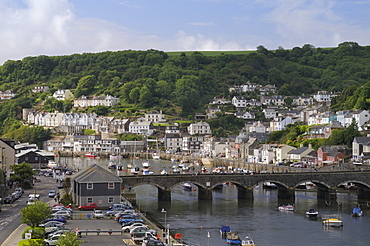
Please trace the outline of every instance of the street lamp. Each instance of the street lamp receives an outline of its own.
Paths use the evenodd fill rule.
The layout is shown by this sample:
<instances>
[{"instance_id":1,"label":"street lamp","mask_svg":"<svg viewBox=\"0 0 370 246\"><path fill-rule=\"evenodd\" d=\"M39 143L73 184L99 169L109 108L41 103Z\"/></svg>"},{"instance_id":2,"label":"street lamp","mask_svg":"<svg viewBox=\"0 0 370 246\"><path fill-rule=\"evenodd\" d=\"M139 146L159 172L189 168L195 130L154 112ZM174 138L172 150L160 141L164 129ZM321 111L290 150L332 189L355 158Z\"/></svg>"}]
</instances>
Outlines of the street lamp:
<instances>
[{"instance_id":1,"label":"street lamp","mask_svg":"<svg viewBox=\"0 0 370 246\"><path fill-rule=\"evenodd\" d=\"M167 244L168 243L167 240L167 215L166 217L167 212L163 207L161 211L163 214L164 212L165 218L165 225L164 223L165 227L164 229L165 239L165 243Z\"/></svg>"}]
</instances>

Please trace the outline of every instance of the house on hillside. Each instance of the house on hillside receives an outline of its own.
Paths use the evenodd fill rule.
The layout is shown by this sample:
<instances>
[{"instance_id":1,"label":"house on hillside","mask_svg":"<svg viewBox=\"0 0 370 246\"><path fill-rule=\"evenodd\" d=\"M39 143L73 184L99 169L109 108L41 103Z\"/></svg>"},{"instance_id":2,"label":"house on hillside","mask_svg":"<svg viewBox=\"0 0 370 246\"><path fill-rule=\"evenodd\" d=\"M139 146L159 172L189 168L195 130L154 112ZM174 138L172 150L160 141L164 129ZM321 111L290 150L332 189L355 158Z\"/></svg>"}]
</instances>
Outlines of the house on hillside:
<instances>
[{"instance_id":1,"label":"house on hillside","mask_svg":"<svg viewBox=\"0 0 370 246\"><path fill-rule=\"evenodd\" d=\"M301 147L297 149L292 150L288 152L288 160L292 162L298 161L302 161L302 158L307 155L311 153L311 152L315 150L311 148L311 146L307 147Z\"/></svg>"},{"instance_id":2,"label":"house on hillside","mask_svg":"<svg viewBox=\"0 0 370 246\"><path fill-rule=\"evenodd\" d=\"M332 164L340 162L343 158L351 155L351 152L349 148L345 145L324 145L319 148L317 152L317 157L318 163L317 161L318 166L323 166L327 164Z\"/></svg>"},{"instance_id":3,"label":"house on hillside","mask_svg":"<svg viewBox=\"0 0 370 246\"><path fill-rule=\"evenodd\" d=\"M87 203L96 203L99 209L106 209L115 203L121 203L121 193L122 179L96 164L93 164L82 170L71 177L71 181L72 195L74 203L78 206Z\"/></svg>"},{"instance_id":4,"label":"house on hillside","mask_svg":"<svg viewBox=\"0 0 370 246\"><path fill-rule=\"evenodd\" d=\"M352 159L355 161L361 161L365 159L370 159L370 137L355 137L352 143Z\"/></svg>"},{"instance_id":5,"label":"house on hillside","mask_svg":"<svg viewBox=\"0 0 370 246\"><path fill-rule=\"evenodd\" d=\"M66 100L70 99L74 97L71 91L69 90L58 90L54 92L53 97L58 100Z\"/></svg>"},{"instance_id":6,"label":"house on hillside","mask_svg":"<svg viewBox=\"0 0 370 246\"><path fill-rule=\"evenodd\" d=\"M166 122L166 120L164 114L163 115L162 111L153 110L149 112L144 115L146 121L153 122L153 123Z\"/></svg>"}]
</instances>

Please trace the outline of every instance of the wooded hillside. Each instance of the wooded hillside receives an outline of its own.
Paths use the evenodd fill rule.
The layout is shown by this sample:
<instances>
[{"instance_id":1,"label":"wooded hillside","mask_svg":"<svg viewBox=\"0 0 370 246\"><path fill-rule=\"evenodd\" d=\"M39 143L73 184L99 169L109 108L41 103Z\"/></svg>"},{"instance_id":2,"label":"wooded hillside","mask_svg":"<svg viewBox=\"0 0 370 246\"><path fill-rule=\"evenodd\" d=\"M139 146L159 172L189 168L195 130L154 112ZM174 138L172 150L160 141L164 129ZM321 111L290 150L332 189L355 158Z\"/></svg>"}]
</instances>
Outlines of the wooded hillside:
<instances>
[{"instance_id":1,"label":"wooded hillside","mask_svg":"<svg viewBox=\"0 0 370 246\"><path fill-rule=\"evenodd\" d=\"M163 109L166 114L177 116L187 116L203 109L214 96L229 96L228 88L233 85L240 85L248 81L262 85L273 84L279 88L279 95L306 95L322 90L337 92L344 92L339 100L334 100L334 108L338 110L346 108L369 108L370 89L368 90L370 78L370 46L362 47L354 42L345 42L334 48L316 48L309 44L289 50L281 48L271 52L262 46L257 47L257 51L238 54L225 54L221 52L217 55L209 56L197 51L189 54L172 55L159 50L106 52L94 54L89 53L50 57L46 56L27 57L19 61L7 61L0 68L0 91L11 90L18 95L13 99L0 103L0 127L3 133L9 131L4 126L5 119L21 119L21 108L30 108L45 100L44 106L46 110L69 111L72 107L71 102L56 102L46 98L59 89L70 89L76 96L109 94L121 98L121 104L116 107L116 113L131 112L132 109ZM51 91L44 93L32 93L31 90L38 85L48 85ZM359 89L363 84L366 90Z\"/></svg>"}]
</instances>

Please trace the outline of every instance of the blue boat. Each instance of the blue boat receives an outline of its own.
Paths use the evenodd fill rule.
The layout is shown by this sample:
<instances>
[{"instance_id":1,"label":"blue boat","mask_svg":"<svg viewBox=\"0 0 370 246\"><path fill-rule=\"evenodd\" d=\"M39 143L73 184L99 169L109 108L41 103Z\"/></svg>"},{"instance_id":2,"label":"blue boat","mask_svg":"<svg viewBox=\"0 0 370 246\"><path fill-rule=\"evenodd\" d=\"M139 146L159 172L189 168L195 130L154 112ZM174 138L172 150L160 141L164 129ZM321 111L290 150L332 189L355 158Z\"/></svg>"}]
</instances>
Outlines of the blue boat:
<instances>
[{"instance_id":1,"label":"blue boat","mask_svg":"<svg viewBox=\"0 0 370 246\"><path fill-rule=\"evenodd\" d=\"M353 217L361 217L363 213L363 212L360 207L357 206L353 208L352 213L351 213Z\"/></svg>"},{"instance_id":2,"label":"blue boat","mask_svg":"<svg viewBox=\"0 0 370 246\"><path fill-rule=\"evenodd\" d=\"M192 185L189 183L183 183L182 185L183 189L187 191L191 191L192 189Z\"/></svg>"},{"instance_id":3,"label":"blue boat","mask_svg":"<svg viewBox=\"0 0 370 246\"><path fill-rule=\"evenodd\" d=\"M231 231L229 226L222 226L222 228L220 230L221 235L224 239L230 231Z\"/></svg>"},{"instance_id":4,"label":"blue boat","mask_svg":"<svg viewBox=\"0 0 370 246\"><path fill-rule=\"evenodd\" d=\"M239 237L237 232L229 232L226 237L226 240L228 244L235 245L240 245L241 241L241 239Z\"/></svg>"}]
</instances>

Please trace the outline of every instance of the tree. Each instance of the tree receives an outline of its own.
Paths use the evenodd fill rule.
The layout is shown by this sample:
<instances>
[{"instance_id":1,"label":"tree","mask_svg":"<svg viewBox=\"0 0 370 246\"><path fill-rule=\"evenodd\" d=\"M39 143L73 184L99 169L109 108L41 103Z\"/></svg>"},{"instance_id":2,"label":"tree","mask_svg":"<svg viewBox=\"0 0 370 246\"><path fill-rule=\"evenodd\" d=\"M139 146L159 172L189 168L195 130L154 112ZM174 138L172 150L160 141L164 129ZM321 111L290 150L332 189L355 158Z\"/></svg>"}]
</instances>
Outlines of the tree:
<instances>
[{"instance_id":1,"label":"tree","mask_svg":"<svg viewBox=\"0 0 370 246\"><path fill-rule=\"evenodd\" d=\"M84 242L81 240L79 240L75 233L71 232L68 232L64 234L65 236L59 238L56 244L58 246L79 246Z\"/></svg>"},{"instance_id":2,"label":"tree","mask_svg":"<svg viewBox=\"0 0 370 246\"><path fill-rule=\"evenodd\" d=\"M28 205L21 210L21 217L22 223L26 224L32 227L35 227L42 223L45 220L51 217L52 212L47 203L41 202L42 201L37 201L33 204Z\"/></svg>"},{"instance_id":3,"label":"tree","mask_svg":"<svg viewBox=\"0 0 370 246\"><path fill-rule=\"evenodd\" d=\"M23 162L23 163L15 165L11 165L10 167L11 169L14 173L15 174L11 176L10 179L15 182L19 182L23 188L23 185L25 181L33 178L34 172L32 169L31 165L28 163Z\"/></svg>"},{"instance_id":4,"label":"tree","mask_svg":"<svg viewBox=\"0 0 370 246\"><path fill-rule=\"evenodd\" d=\"M83 95L90 95L93 90L97 82L95 75L89 75L81 78L78 83L75 93L75 98L79 97Z\"/></svg>"}]
</instances>

